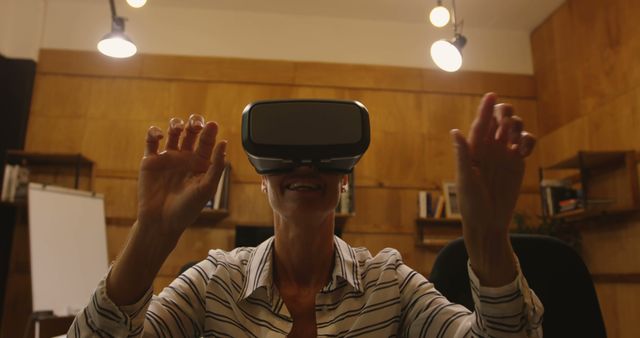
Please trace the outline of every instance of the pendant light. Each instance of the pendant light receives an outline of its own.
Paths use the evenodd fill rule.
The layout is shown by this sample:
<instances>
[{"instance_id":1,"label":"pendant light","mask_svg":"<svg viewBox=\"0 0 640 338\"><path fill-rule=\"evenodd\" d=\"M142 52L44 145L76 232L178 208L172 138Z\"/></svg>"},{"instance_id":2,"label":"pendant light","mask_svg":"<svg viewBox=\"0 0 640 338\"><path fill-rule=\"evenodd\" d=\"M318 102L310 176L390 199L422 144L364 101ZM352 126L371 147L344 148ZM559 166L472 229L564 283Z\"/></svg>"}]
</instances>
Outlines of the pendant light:
<instances>
[{"instance_id":1,"label":"pendant light","mask_svg":"<svg viewBox=\"0 0 640 338\"><path fill-rule=\"evenodd\" d=\"M430 21L434 26L439 28L444 27L448 23L450 19L450 15L449 11L446 7L442 6L442 0L437 0L437 6L432 9L429 16Z\"/></svg>"},{"instance_id":2,"label":"pendant light","mask_svg":"<svg viewBox=\"0 0 640 338\"><path fill-rule=\"evenodd\" d=\"M127 0L127 2L131 7L136 8L140 8L144 6L146 4L147 0Z\"/></svg>"},{"instance_id":3,"label":"pendant light","mask_svg":"<svg viewBox=\"0 0 640 338\"><path fill-rule=\"evenodd\" d=\"M460 69L463 63L462 50L468 40L461 33L463 21L458 22L456 15L456 11L455 0L452 0L452 11L451 20L453 24L454 36L452 39L442 39L433 43L430 50L431 57L435 64L441 69L448 72L454 72ZM449 12L442 4L442 0L438 0L437 5L431 12L430 19L433 25L437 27L444 27L449 21Z\"/></svg>"},{"instance_id":4,"label":"pendant light","mask_svg":"<svg viewBox=\"0 0 640 338\"><path fill-rule=\"evenodd\" d=\"M114 0L109 0L112 17L112 25L111 32L107 34L98 42L97 47L100 52L105 55L116 58L127 58L136 54L137 50L136 46L124 32L125 26L125 18L116 15Z\"/></svg>"}]
</instances>

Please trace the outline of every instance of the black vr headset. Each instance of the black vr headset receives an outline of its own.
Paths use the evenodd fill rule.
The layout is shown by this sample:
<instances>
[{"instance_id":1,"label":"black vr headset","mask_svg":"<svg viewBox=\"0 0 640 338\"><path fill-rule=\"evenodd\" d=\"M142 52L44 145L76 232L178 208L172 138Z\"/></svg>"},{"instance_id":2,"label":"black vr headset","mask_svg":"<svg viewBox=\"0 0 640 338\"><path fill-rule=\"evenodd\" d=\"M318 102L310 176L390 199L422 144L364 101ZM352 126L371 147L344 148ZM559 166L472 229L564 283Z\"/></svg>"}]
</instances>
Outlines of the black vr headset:
<instances>
[{"instance_id":1,"label":"black vr headset","mask_svg":"<svg viewBox=\"0 0 640 338\"><path fill-rule=\"evenodd\" d=\"M312 165L321 171L341 173L350 173L370 144L370 129L368 111L359 101L348 101L309 99L310 100L285 100L259 101L247 105L242 114L242 143L251 163L259 174L273 174L287 172L301 165Z\"/></svg>"}]
</instances>

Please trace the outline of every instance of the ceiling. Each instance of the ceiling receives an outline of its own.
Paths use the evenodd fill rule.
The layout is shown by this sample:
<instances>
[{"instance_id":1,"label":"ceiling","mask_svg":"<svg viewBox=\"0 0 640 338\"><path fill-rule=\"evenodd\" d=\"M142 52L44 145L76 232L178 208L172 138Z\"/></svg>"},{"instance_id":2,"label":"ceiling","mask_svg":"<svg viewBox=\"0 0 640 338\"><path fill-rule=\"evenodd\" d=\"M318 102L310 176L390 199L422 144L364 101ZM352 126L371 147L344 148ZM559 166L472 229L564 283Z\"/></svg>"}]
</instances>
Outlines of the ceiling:
<instances>
[{"instance_id":1,"label":"ceiling","mask_svg":"<svg viewBox=\"0 0 640 338\"><path fill-rule=\"evenodd\" d=\"M245 11L263 13L316 16L370 20L378 20L411 23L425 22L429 10L436 4L436 0L318 0L314 1L304 0L150 0L148 6L154 4L187 7L197 7L224 10ZM558 7L566 0L456 0L458 18L464 19L464 25L468 27L490 29L523 31L530 32L536 27ZM451 7L451 0L443 0L444 6Z\"/></svg>"}]
</instances>

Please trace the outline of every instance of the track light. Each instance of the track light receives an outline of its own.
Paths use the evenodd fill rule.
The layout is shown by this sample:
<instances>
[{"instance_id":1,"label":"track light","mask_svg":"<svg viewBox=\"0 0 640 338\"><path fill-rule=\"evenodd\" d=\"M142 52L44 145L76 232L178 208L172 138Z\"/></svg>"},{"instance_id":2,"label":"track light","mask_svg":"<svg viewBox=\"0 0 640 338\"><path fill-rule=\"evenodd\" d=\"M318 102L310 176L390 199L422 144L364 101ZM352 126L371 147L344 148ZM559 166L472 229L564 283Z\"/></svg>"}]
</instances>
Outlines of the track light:
<instances>
[{"instance_id":1,"label":"track light","mask_svg":"<svg viewBox=\"0 0 640 338\"><path fill-rule=\"evenodd\" d=\"M136 8L140 8L144 6L146 4L147 0L127 0L127 2L131 7Z\"/></svg>"},{"instance_id":2,"label":"track light","mask_svg":"<svg viewBox=\"0 0 640 338\"><path fill-rule=\"evenodd\" d=\"M430 50L431 57L435 64L441 69L448 72L454 72L460 69L462 65L462 50L468 40L461 34L462 26L462 20L458 21L456 17L456 11L455 0L452 0L452 13L451 18L453 23L454 33L454 38L450 40L444 39L439 40L433 43ZM442 0L438 0L437 5L431 12L430 19L433 25L437 27L442 27L446 25L450 18L449 12L442 4Z\"/></svg>"},{"instance_id":3,"label":"track light","mask_svg":"<svg viewBox=\"0 0 640 338\"><path fill-rule=\"evenodd\" d=\"M463 35L458 35L449 41L444 39L440 40L433 43L430 50L432 59L440 69L450 72L454 72L460 69L462 65L462 55L461 51L466 43L466 39Z\"/></svg>"},{"instance_id":4,"label":"track light","mask_svg":"<svg viewBox=\"0 0 640 338\"><path fill-rule=\"evenodd\" d=\"M437 6L432 9L429 16L430 21L434 26L439 28L445 26L450 20L450 15L449 11L446 7L442 6L442 1L440 0L437 2Z\"/></svg>"},{"instance_id":5,"label":"track light","mask_svg":"<svg viewBox=\"0 0 640 338\"><path fill-rule=\"evenodd\" d=\"M130 38L124 34L124 24L125 18L116 15L114 0L109 0L112 16L112 28L111 32L107 34L98 42L97 47L100 52L105 55L116 58L127 58L136 54L137 48Z\"/></svg>"}]
</instances>

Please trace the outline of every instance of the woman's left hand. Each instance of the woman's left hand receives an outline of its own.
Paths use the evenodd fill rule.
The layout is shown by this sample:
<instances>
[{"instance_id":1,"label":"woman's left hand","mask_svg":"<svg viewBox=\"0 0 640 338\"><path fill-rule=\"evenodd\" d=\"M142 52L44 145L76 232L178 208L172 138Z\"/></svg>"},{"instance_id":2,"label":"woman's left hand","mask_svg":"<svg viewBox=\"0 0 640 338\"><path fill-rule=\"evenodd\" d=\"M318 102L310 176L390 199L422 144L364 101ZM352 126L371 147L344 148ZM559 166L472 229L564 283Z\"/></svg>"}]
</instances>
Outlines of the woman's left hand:
<instances>
[{"instance_id":1,"label":"woman's left hand","mask_svg":"<svg viewBox=\"0 0 640 338\"><path fill-rule=\"evenodd\" d=\"M459 203L463 221L463 233L471 265L483 285L494 286L507 284L515 278L515 262L508 235L508 229L522 183L524 172L524 160L533 150L536 140L533 135L523 130L523 120L515 115L513 107L508 104L496 104L497 96L493 93L488 93L483 98L479 106L477 116L473 122L467 139L457 130L451 131L457 155L457 184Z\"/></svg>"}]
</instances>

